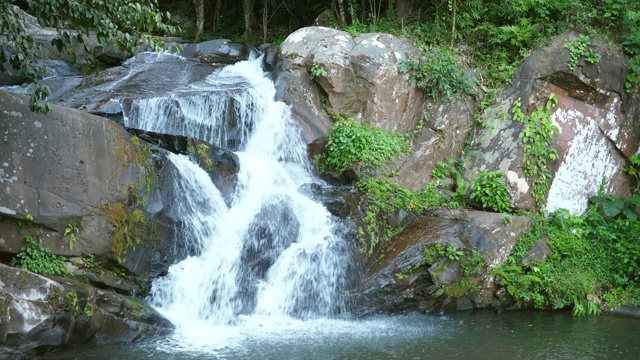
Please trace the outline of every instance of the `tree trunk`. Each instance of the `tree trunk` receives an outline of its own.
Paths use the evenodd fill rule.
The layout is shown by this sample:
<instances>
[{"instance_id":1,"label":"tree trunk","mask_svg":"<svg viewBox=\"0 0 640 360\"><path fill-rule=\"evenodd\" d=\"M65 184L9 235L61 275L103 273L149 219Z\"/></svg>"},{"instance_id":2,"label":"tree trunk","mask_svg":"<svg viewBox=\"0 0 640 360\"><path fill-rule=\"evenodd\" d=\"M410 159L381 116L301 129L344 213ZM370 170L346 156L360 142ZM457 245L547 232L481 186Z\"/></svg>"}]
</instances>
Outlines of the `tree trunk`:
<instances>
[{"instance_id":1,"label":"tree trunk","mask_svg":"<svg viewBox=\"0 0 640 360\"><path fill-rule=\"evenodd\" d=\"M451 43L450 48L453 49L454 45L455 36L456 26L456 10L457 12L456 0L453 0L453 15L452 22L451 39Z\"/></svg>"},{"instance_id":2,"label":"tree trunk","mask_svg":"<svg viewBox=\"0 0 640 360\"><path fill-rule=\"evenodd\" d=\"M411 11L412 0L396 0L396 7L397 13L400 18L405 18L410 15Z\"/></svg>"},{"instance_id":3,"label":"tree trunk","mask_svg":"<svg viewBox=\"0 0 640 360\"><path fill-rule=\"evenodd\" d=\"M194 3L196 15L196 33L195 37L194 42L199 42L204 30L204 0L194 0Z\"/></svg>"},{"instance_id":4,"label":"tree trunk","mask_svg":"<svg viewBox=\"0 0 640 360\"><path fill-rule=\"evenodd\" d=\"M347 25L345 4L344 0L333 0L334 13L338 21L340 27L344 27Z\"/></svg>"},{"instance_id":5,"label":"tree trunk","mask_svg":"<svg viewBox=\"0 0 640 360\"><path fill-rule=\"evenodd\" d=\"M266 43L267 39L268 27L268 1L264 0L263 15L262 21L263 29L263 43Z\"/></svg>"},{"instance_id":6,"label":"tree trunk","mask_svg":"<svg viewBox=\"0 0 640 360\"><path fill-rule=\"evenodd\" d=\"M220 12L221 4L222 0L208 0L207 9L213 9L207 12L209 15L208 19L205 19L207 23L211 25L211 30L214 35L217 30L220 16Z\"/></svg>"},{"instance_id":7,"label":"tree trunk","mask_svg":"<svg viewBox=\"0 0 640 360\"><path fill-rule=\"evenodd\" d=\"M251 35L252 19L252 12L253 10L254 0L243 0L244 16L244 34L243 36L245 41L248 40L250 35Z\"/></svg>"}]
</instances>

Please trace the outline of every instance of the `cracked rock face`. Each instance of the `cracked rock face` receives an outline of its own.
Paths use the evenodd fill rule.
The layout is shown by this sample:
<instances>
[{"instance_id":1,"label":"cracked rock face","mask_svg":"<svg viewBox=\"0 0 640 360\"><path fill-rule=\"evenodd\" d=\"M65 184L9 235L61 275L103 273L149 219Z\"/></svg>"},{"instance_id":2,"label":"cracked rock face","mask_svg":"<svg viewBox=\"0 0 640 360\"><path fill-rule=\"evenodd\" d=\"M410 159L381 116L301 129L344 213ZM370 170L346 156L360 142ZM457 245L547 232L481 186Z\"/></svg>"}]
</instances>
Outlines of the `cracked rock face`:
<instances>
[{"instance_id":1,"label":"cracked rock face","mask_svg":"<svg viewBox=\"0 0 640 360\"><path fill-rule=\"evenodd\" d=\"M398 70L398 63L414 57L416 51L408 40L386 34L364 34L354 38L346 32L324 27L307 27L292 33L281 45L281 61L278 79L281 99L292 106L292 114L302 123L308 143L312 142L326 133L332 122L324 112L320 100L320 93L325 96L325 105L331 112L350 116L362 122L374 124L388 131L407 131L413 128L422 117L423 94L415 85L408 83L408 74L401 74ZM310 71L315 64L325 70L328 75L310 81Z\"/></svg>"},{"instance_id":2,"label":"cracked rock face","mask_svg":"<svg viewBox=\"0 0 640 360\"><path fill-rule=\"evenodd\" d=\"M475 110L475 101L470 97L454 99L450 102L430 99L413 82L409 82L409 75L399 72L399 65L402 61L418 58L418 52L407 39L386 34L364 34L354 38L346 32L324 27L307 27L292 33L280 47L281 59L276 77L278 98L291 106L292 115L302 127L304 137L308 144L318 144L333 124L326 111L351 117L363 123L369 123L388 131L410 132L426 117L424 126L413 142L410 155L395 162L386 170L398 172L395 180L403 186L413 189L423 188L431 179L431 171L439 161L460 157L460 150L464 145ZM316 65L326 71L326 75L312 81L310 74Z\"/></svg>"},{"instance_id":3,"label":"cracked rock face","mask_svg":"<svg viewBox=\"0 0 640 360\"><path fill-rule=\"evenodd\" d=\"M571 32L557 38L553 44L530 55L517 71L513 85L501 91L495 102L484 114L487 125L474 140L475 159L471 155L466 158L464 176L470 182L479 171L500 171L506 174L513 208L533 210L536 205L527 188L521 184L523 178L523 145L518 136L525 126L521 123L512 121L511 112L515 100L521 99L523 112L528 115L540 106L544 106L550 94L554 94L559 101L552 111L552 121L559 131L553 138L553 146L558 150L559 160L551 162L552 178L550 188L546 197L546 209L550 211L565 208L576 214L581 214L587 209L589 198L597 194L600 184L604 183L606 193L618 196L630 196L631 179L621 170L631 156L637 152L640 138L640 126L635 120L640 114L639 101L625 92L624 84L628 59L618 51L608 47L605 43L595 40L592 48L602 55L601 62L594 64L585 63L582 57L574 70L568 69L569 51L563 46L567 42L574 41L579 34Z\"/></svg>"}]
</instances>

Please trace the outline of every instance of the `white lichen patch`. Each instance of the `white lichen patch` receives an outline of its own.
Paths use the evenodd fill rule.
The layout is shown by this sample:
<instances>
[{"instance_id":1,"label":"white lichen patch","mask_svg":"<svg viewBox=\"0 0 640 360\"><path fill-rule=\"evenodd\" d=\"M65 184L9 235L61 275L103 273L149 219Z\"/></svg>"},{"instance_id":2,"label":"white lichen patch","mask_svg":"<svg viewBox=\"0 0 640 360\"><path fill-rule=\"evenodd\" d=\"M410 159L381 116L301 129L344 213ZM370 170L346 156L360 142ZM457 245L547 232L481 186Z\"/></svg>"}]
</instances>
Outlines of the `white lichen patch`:
<instances>
[{"instance_id":1,"label":"white lichen patch","mask_svg":"<svg viewBox=\"0 0 640 360\"><path fill-rule=\"evenodd\" d=\"M19 314L23 319L22 323L23 327L20 332L25 334L38 325L50 317L42 313L41 309L31 302L18 299L14 299L9 307L13 307L16 311L15 313ZM11 311L8 313L11 314Z\"/></svg>"},{"instance_id":2,"label":"white lichen patch","mask_svg":"<svg viewBox=\"0 0 640 360\"><path fill-rule=\"evenodd\" d=\"M386 46L382 43L374 39L371 44L374 46L378 47L379 48L386 48Z\"/></svg>"},{"instance_id":3,"label":"white lichen patch","mask_svg":"<svg viewBox=\"0 0 640 360\"><path fill-rule=\"evenodd\" d=\"M516 172L510 170L505 173L509 185L512 189L516 190L519 194L525 194L529 192L529 186L527 182L524 178L520 178Z\"/></svg>"},{"instance_id":4,"label":"white lichen patch","mask_svg":"<svg viewBox=\"0 0 640 360\"><path fill-rule=\"evenodd\" d=\"M0 213L2 213L10 215L15 215L16 213L16 211L15 211L3 206L0 206Z\"/></svg>"},{"instance_id":5,"label":"white lichen patch","mask_svg":"<svg viewBox=\"0 0 640 360\"><path fill-rule=\"evenodd\" d=\"M595 120L575 110L558 109L553 116L558 122L574 129L575 136L571 142L566 154L555 175L550 188L547 201L547 210L551 212L561 208L567 209L574 214L581 214L587 209L589 197L596 195L603 177L607 183L619 169L608 141L599 130Z\"/></svg>"},{"instance_id":6,"label":"white lichen patch","mask_svg":"<svg viewBox=\"0 0 640 360\"><path fill-rule=\"evenodd\" d=\"M23 114L21 112L13 111L3 111L3 113L9 116L16 117L23 117Z\"/></svg>"},{"instance_id":7,"label":"white lichen patch","mask_svg":"<svg viewBox=\"0 0 640 360\"><path fill-rule=\"evenodd\" d=\"M622 145L617 143L620 127L620 125L618 121L618 117L622 116L620 113L620 100L617 95L613 100L608 109L605 115L601 117L602 124L601 127L607 136L619 146Z\"/></svg>"},{"instance_id":8,"label":"white lichen patch","mask_svg":"<svg viewBox=\"0 0 640 360\"><path fill-rule=\"evenodd\" d=\"M346 36L342 35L338 35L334 37L336 40L344 42L350 42L350 38L349 40Z\"/></svg>"}]
</instances>

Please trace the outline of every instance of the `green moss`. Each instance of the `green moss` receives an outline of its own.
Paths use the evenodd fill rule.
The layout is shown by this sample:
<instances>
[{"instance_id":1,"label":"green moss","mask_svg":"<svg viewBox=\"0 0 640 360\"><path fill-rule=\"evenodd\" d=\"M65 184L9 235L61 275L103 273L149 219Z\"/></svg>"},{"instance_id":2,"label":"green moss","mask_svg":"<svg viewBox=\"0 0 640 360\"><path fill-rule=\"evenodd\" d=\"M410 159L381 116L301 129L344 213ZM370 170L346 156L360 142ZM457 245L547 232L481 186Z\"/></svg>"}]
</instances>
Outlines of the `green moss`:
<instances>
[{"instance_id":1,"label":"green moss","mask_svg":"<svg viewBox=\"0 0 640 360\"><path fill-rule=\"evenodd\" d=\"M125 300L129 308L129 312L128 317L134 320L143 320L147 319L151 315L156 312L142 299L117 294L115 295Z\"/></svg>"},{"instance_id":2,"label":"green moss","mask_svg":"<svg viewBox=\"0 0 640 360\"><path fill-rule=\"evenodd\" d=\"M478 282L483 271L486 271L488 265L484 256L473 249L462 248L456 249L448 243L445 247L440 242L424 247L424 260L429 263L434 263L440 259L445 258L450 261L441 261L431 274L434 278L449 266L455 266L455 262L459 264L462 273L462 277L457 283L446 285L442 285L440 289L434 293L435 297L443 294L452 298L457 298L480 289ZM446 262L449 264L447 267Z\"/></svg>"},{"instance_id":3,"label":"green moss","mask_svg":"<svg viewBox=\"0 0 640 360\"><path fill-rule=\"evenodd\" d=\"M151 163L152 153L150 148L137 137L133 136L128 140L133 146L122 146L116 153L117 160L122 164L120 170L123 171L130 167L135 165L138 170L144 169L145 177L139 177L138 183L134 191L131 191L132 203L137 203L139 206L145 204L150 194L153 187L157 182L157 175ZM142 192L142 196L138 195Z\"/></svg>"},{"instance_id":4,"label":"green moss","mask_svg":"<svg viewBox=\"0 0 640 360\"><path fill-rule=\"evenodd\" d=\"M147 219L144 212L139 209L128 209L123 203L119 202L114 204L105 204L101 206L101 210L105 212L103 218L111 223L114 226L111 233L112 237L110 249L120 264L126 261L126 255L129 250L134 248L146 239L153 239L155 236L155 224Z\"/></svg>"}]
</instances>

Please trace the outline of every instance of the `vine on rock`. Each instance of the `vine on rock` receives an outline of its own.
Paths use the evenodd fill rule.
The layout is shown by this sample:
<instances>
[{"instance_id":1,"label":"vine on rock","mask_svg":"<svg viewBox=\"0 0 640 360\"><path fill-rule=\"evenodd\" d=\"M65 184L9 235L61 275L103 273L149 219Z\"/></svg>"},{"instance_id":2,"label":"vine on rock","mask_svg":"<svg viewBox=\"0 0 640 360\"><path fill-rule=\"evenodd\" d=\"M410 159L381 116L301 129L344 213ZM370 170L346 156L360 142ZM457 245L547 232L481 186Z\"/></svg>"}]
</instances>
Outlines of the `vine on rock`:
<instances>
[{"instance_id":1,"label":"vine on rock","mask_svg":"<svg viewBox=\"0 0 640 360\"><path fill-rule=\"evenodd\" d=\"M545 202L545 196L550 187L551 177L551 171L550 162L558 159L558 155L557 150L551 145L553 135L557 134L559 129L553 124L551 117L553 106L557 105L558 100L555 94L551 93L544 107L538 107L529 116L525 116L521 108L521 100L517 99L514 103L512 111L514 121L523 122L525 126L524 130L520 133L519 138L522 139L524 146L524 155L523 162L524 168L523 175L532 182L532 188L530 193L540 208Z\"/></svg>"}]
</instances>

